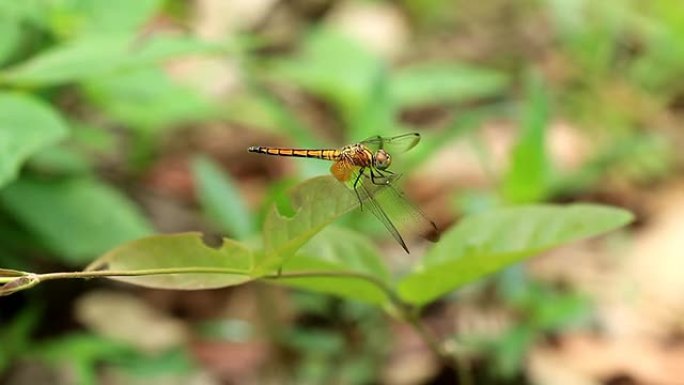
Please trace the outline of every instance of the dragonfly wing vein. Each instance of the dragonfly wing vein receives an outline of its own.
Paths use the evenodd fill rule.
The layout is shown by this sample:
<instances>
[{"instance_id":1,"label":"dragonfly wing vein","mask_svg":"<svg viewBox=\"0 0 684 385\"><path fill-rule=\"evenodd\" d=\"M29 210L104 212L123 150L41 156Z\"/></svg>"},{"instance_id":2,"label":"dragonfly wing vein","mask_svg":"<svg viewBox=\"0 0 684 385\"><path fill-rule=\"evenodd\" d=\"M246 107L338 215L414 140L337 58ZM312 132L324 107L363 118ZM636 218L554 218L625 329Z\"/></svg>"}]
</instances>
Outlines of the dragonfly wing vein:
<instances>
[{"instance_id":1,"label":"dragonfly wing vein","mask_svg":"<svg viewBox=\"0 0 684 385\"><path fill-rule=\"evenodd\" d=\"M390 153L402 153L408 151L417 145L421 139L420 134L416 133L410 133L391 137L374 136L366 139L360 143L376 151L381 148Z\"/></svg>"},{"instance_id":2,"label":"dragonfly wing vein","mask_svg":"<svg viewBox=\"0 0 684 385\"><path fill-rule=\"evenodd\" d=\"M373 214L375 215L407 253L410 253L400 233L380 204L376 201L375 196L379 186L372 185L369 179L364 175L359 183L358 183L356 188L361 197L361 200L365 203L364 207L368 207ZM386 185L383 188L391 186Z\"/></svg>"}]
</instances>

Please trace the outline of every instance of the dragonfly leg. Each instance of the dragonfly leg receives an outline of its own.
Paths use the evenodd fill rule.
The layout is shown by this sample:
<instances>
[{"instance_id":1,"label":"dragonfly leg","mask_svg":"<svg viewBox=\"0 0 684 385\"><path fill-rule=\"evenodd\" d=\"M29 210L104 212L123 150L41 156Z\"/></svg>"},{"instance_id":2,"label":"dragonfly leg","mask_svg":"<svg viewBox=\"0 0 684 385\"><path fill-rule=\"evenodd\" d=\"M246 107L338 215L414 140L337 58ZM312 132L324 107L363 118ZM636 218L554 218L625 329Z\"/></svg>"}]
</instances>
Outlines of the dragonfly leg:
<instances>
[{"instance_id":1,"label":"dragonfly leg","mask_svg":"<svg viewBox=\"0 0 684 385\"><path fill-rule=\"evenodd\" d=\"M364 175L365 168L361 168L358 175L355 180L353 185L354 191L356 194L358 201L359 199L360 210L363 211L363 202L360 196L358 189L357 189L360 178Z\"/></svg>"},{"instance_id":2,"label":"dragonfly leg","mask_svg":"<svg viewBox=\"0 0 684 385\"><path fill-rule=\"evenodd\" d=\"M373 169L370 170L371 176L371 180L373 184L378 185L386 185L390 182L382 172L378 170L375 170L375 172L374 174ZM377 173L379 177L380 178L384 178L384 182L377 183L376 180L376 175L375 173Z\"/></svg>"}]
</instances>

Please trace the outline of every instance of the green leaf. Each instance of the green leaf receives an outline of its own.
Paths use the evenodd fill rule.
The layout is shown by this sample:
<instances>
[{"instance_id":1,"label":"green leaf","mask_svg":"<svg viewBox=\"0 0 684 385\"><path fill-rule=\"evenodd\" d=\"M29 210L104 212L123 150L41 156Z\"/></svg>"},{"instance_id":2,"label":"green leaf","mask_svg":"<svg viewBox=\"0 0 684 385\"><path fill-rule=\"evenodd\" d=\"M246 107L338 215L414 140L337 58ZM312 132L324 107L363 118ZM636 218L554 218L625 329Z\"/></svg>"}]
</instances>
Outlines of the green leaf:
<instances>
[{"instance_id":1,"label":"green leaf","mask_svg":"<svg viewBox=\"0 0 684 385\"><path fill-rule=\"evenodd\" d=\"M130 56L135 51L129 50L131 38L130 36L93 36L56 46L37 55L7 70L3 75L4 80L17 84L38 85L57 85L76 80L103 75L122 67L128 61Z\"/></svg>"},{"instance_id":2,"label":"green leaf","mask_svg":"<svg viewBox=\"0 0 684 385\"><path fill-rule=\"evenodd\" d=\"M52 86L104 76L118 71L134 69L155 64L176 56L224 51L226 48L224 44L210 43L187 37L173 37L155 36L145 40L139 40L133 35L93 35L74 40L55 47L0 74L4 81L25 86Z\"/></svg>"},{"instance_id":3,"label":"green leaf","mask_svg":"<svg viewBox=\"0 0 684 385\"><path fill-rule=\"evenodd\" d=\"M459 287L493 273L512 264L557 246L607 232L625 225L633 219L632 214L622 209L592 204L575 204L567 206L543 205L499 209L465 218L456 226L444 234L440 242L435 245L411 274L403 278L399 286L400 296L410 303L423 305Z\"/></svg>"},{"instance_id":4,"label":"green leaf","mask_svg":"<svg viewBox=\"0 0 684 385\"><path fill-rule=\"evenodd\" d=\"M14 23L18 26L29 27L37 29L43 29L47 16L47 11L46 2L43 0L25 0L20 2L10 1L0 1L0 14L2 18L2 23L8 22L10 23ZM1 35L5 38L10 38L10 36ZM3 41L2 44L7 42Z\"/></svg>"},{"instance_id":5,"label":"green leaf","mask_svg":"<svg viewBox=\"0 0 684 385\"><path fill-rule=\"evenodd\" d=\"M614 136L597 148L589 159L578 169L566 174L557 176L550 187L551 193L574 194L584 191L601 182L606 175L618 175L628 180L638 182L649 182L656 178L665 177L671 174L676 163L675 158L676 147L672 145L666 136L651 132L635 132L625 136Z\"/></svg>"},{"instance_id":6,"label":"green leaf","mask_svg":"<svg viewBox=\"0 0 684 385\"><path fill-rule=\"evenodd\" d=\"M402 170L406 170L414 168L419 163L431 158L444 147L452 144L457 138L466 139L473 132L477 130L482 126L482 122L502 114L499 107L486 106L469 108L457 114L458 116L443 130L431 133L423 136L419 145L408 153L403 154L404 161Z\"/></svg>"},{"instance_id":7,"label":"green leaf","mask_svg":"<svg viewBox=\"0 0 684 385\"><path fill-rule=\"evenodd\" d=\"M82 175L89 174L92 170L89 160L85 155L66 146L54 146L46 149L33 155L27 163L31 170L40 172L41 174L60 175L68 176L71 175Z\"/></svg>"},{"instance_id":8,"label":"green leaf","mask_svg":"<svg viewBox=\"0 0 684 385\"><path fill-rule=\"evenodd\" d=\"M151 227L133 204L116 190L106 184L86 178L53 181L22 179L6 187L0 194L0 201L11 214L54 252L63 257L65 261L72 263L85 262L121 243L147 235L151 233Z\"/></svg>"},{"instance_id":9,"label":"green leaf","mask_svg":"<svg viewBox=\"0 0 684 385\"><path fill-rule=\"evenodd\" d=\"M59 35L69 37L96 34L101 35L137 31L147 21L152 17L162 4L162 0L118 0L114 2L95 0L81 0L77 1L57 1L48 5L52 29Z\"/></svg>"},{"instance_id":10,"label":"green leaf","mask_svg":"<svg viewBox=\"0 0 684 385\"><path fill-rule=\"evenodd\" d=\"M420 22L420 26L433 28L443 22L453 23L452 18L453 16L451 11L455 10L453 6L454 3L450 0L403 0L402 5L410 15L410 20Z\"/></svg>"},{"instance_id":11,"label":"green leaf","mask_svg":"<svg viewBox=\"0 0 684 385\"><path fill-rule=\"evenodd\" d=\"M386 136L396 135L397 125L394 118L397 114L397 107L393 98L390 82L389 75L383 67L379 67L375 72L368 92L367 99L362 108L359 108L353 119L348 126L348 140L355 141L377 135Z\"/></svg>"},{"instance_id":12,"label":"green leaf","mask_svg":"<svg viewBox=\"0 0 684 385\"><path fill-rule=\"evenodd\" d=\"M190 352L183 345L159 354L150 354L145 352L137 351L133 354L127 356L116 360L118 366L131 377L138 378L144 378L148 381L153 382L158 379L165 383L171 376L181 383L185 383L192 382L192 378L196 375L196 363Z\"/></svg>"},{"instance_id":13,"label":"green leaf","mask_svg":"<svg viewBox=\"0 0 684 385\"><path fill-rule=\"evenodd\" d=\"M81 365L85 362L92 365L96 360L101 360L106 357L110 359L123 356L133 352L133 348L122 342L116 341L91 334L81 333L69 334L52 339L38 345L32 349L32 356L37 357L49 362L61 363L67 361L73 364Z\"/></svg>"},{"instance_id":14,"label":"green leaf","mask_svg":"<svg viewBox=\"0 0 684 385\"><path fill-rule=\"evenodd\" d=\"M0 331L0 338L3 342L3 347L0 351L0 372L5 373L6 369L14 360L18 356L24 354L31 344L31 336L37 325L39 325L41 320L41 309L33 303L29 303L29 306L24 306L20 312L10 321L3 324L3 328Z\"/></svg>"},{"instance_id":15,"label":"green leaf","mask_svg":"<svg viewBox=\"0 0 684 385\"><path fill-rule=\"evenodd\" d=\"M30 96L13 93L0 93L0 187L16 178L20 166L29 156L55 143L67 135L68 131L67 126L58 113L42 102Z\"/></svg>"},{"instance_id":16,"label":"green leaf","mask_svg":"<svg viewBox=\"0 0 684 385\"><path fill-rule=\"evenodd\" d=\"M387 293L379 288L371 279L388 286L390 276L376 248L364 237L355 232L340 227L330 226L314 237L293 257L287 260L283 266L283 274L286 275L291 272L330 272L337 275L327 275L319 277L293 278L284 278L273 281L305 289L325 293L332 294L346 298L378 304L388 302ZM346 272L354 273L368 277L368 279L342 275Z\"/></svg>"},{"instance_id":17,"label":"green leaf","mask_svg":"<svg viewBox=\"0 0 684 385\"><path fill-rule=\"evenodd\" d=\"M547 193L551 182L550 162L546 150L546 134L549 116L547 96L542 81L538 75L532 75L528 81L528 94L523 114L517 143L513 150L510 168L504 178L502 191L507 200L514 203L525 203L538 201L543 199Z\"/></svg>"},{"instance_id":18,"label":"green leaf","mask_svg":"<svg viewBox=\"0 0 684 385\"><path fill-rule=\"evenodd\" d=\"M494 359L496 370L501 377L510 379L520 372L520 369L527 352L534 342L537 335L528 325L515 325L504 333L499 339L493 342L493 352L491 352Z\"/></svg>"},{"instance_id":19,"label":"green leaf","mask_svg":"<svg viewBox=\"0 0 684 385\"><path fill-rule=\"evenodd\" d=\"M119 362L121 358L135 354L134 348L122 342L82 332L78 332L59 336L33 346L28 356L32 359L62 367L66 365L69 370L71 380L74 384L85 385L95 385L99 383L97 364L103 362Z\"/></svg>"},{"instance_id":20,"label":"green leaf","mask_svg":"<svg viewBox=\"0 0 684 385\"><path fill-rule=\"evenodd\" d=\"M157 235L139 239L117 247L89 265L86 271L134 272L144 270L157 270L186 269L188 273L162 273L154 275L109 277L112 279L150 288L193 290L217 288L241 284L252 279L253 256L250 249L238 242L225 238L221 246L217 248L208 247L203 241L201 233L179 233L181 234ZM219 272L196 273L188 272L193 269L216 270Z\"/></svg>"},{"instance_id":21,"label":"green leaf","mask_svg":"<svg viewBox=\"0 0 684 385\"><path fill-rule=\"evenodd\" d=\"M227 231L238 239L246 239L254 233L255 227L246 203L244 199L230 177L222 171L211 159L204 157L198 157L193 160L192 167L197 194L202 205L204 212L216 222L223 230Z\"/></svg>"},{"instance_id":22,"label":"green leaf","mask_svg":"<svg viewBox=\"0 0 684 385\"><path fill-rule=\"evenodd\" d=\"M153 68L147 68L141 70L125 72L89 81L84 86L86 93L94 103L116 120L135 130L153 130L166 127L210 118L217 115L217 109L210 102L197 91L173 82L166 73L159 69Z\"/></svg>"},{"instance_id":23,"label":"green leaf","mask_svg":"<svg viewBox=\"0 0 684 385\"><path fill-rule=\"evenodd\" d=\"M501 94L508 85L509 80L505 74L494 70L449 63L435 63L409 67L401 70L393 77L391 84L392 88L391 93L400 107L408 107L439 103L462 102L474 99L490 97Z\"/></svg>"},{"instance_id":24,"label":"green leaf","mask_svg":"<svg viewBox=\"0 0 684 385\"><path fill-rule=\"evenodd\" d=\"M300 352L305 352L320 357L321 355L329 357L338 354L345 349L345 342L341 334L325 330L310 328L305 329L293 329L283 336L286 344Z\"/></svg>"},{"instance_id":25,"label":"green leaf","mask_svg":"<svg viewBox=\"0 0 684 385\"><path fill-rule=\"evenodd\" d=\"M113 130L106 129L102 127L79 121L72 121L70 125L72 130L70 140L71 144L80 151L86 154L97 158L111 156L115 155L118 148L118 142Z\"/></svg>"},{"instance_id":26,"label":"green leaf","mask_svg":"<svg viewBox=\"0 0 684 385\"><path fill-rule=\"evenodd\" d=\"M331 176L320 176L306 181L296 187L290 195L293 215L289 217L284 215L282 211L275 207L268 213L265 219L263 232L265 253L262 260L258 262L258 266L266 271L279 265L288 257L292 255L315 235L336 219L358 206L358 200L350 190Z\"/></svg>"},{"instance_id":27,"label":"green leaf","mask_svg":"<svg viewBox=\"0 0 684 385\"><path fill-rule=\"evenodd\" d=\"M3 12L4 10L0 8L0 36L3 36L0 40L0 65L7 61L12 55L17 47L18 47L21 40L21 27L18 19Z\"/></svg>"}]
</instances>

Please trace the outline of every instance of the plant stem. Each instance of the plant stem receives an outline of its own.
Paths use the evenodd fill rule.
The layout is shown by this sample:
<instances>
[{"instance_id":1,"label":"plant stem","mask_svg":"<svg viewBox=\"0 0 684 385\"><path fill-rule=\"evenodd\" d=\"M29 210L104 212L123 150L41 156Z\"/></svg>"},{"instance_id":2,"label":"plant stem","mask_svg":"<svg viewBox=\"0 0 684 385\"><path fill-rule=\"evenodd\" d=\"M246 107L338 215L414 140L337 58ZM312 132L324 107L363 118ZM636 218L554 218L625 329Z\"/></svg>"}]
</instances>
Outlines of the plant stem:
<instances>
[{"instance_id":1,"label":"plant stem","mask_svg":"<svg viewBox=\"0 0 684 385\"><path fill-rule=\"evenodd\" d=\"M183 274L215 274L250 275L247 271L239 269L201 267L200 267L188 267L184 268L169 268L151 269L129 270L120 271L112 270L90 271L64 272L56 273L34 274L41 282L49 280L75 278L81 278L85 279L101 277L147 276L154 275Z\"/></svg>"},{"instance_id":2,"label":"plant stem","mask_svg":"<svg viewBox=\"0 0 684 385\"><path fill-rule=\"evenodd\" d=\"M374 276L354 271L327 271L323 270L319 271L309 270L311 271L293 272L286 272L264 276L263 278L274 280L285 279L322 277L337 278L354 278L364 280L372 284L385 293L394 306L398 308L406 307L406 306L393 289L388 284Z\"/></svg>"},{"instance_id":3,"label":"plant stem","mask_svg":"<svg viewBox=\"0 0 684 385\"><path fill-rule=\"evenodd\" d=\"M457 354L446 349L443 344L440 343L435 336L425 325L420 318L419 314L416 310L406 314L406 320L421 337L433 353L443 361L443 363L452 368L458 375L460 385L473 385L474 381L471 374L469 366L466 361Z\"/></svg>"}]
</instances>

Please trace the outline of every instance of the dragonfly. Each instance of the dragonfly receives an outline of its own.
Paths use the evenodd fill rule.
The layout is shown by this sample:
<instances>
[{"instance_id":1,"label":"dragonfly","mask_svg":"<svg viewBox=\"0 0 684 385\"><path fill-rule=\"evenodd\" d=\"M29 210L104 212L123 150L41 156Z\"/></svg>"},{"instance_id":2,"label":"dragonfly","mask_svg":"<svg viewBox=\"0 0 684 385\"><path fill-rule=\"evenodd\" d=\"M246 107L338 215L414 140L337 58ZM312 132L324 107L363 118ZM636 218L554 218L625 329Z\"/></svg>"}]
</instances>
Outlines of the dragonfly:
<instances>
[{"instance_id":1,"label":"dragonfly","mask_svg":"<svg viewBox=\"0 0 684 385\"><path fill-rule=\"evenodd\" d=\"M403 229L410 228L424 236L428 240L436 242L438 237L437 226L395 186L401 175L389 170L392 163L392 155L408 151L418 144L421 137L419 133L410 133L391 137L373 136L357 143L350 144L340 148L320 149L306 149L260 146L250 146L248 152L287 157L314 158L333 162L330 171L337 180L351 188L355 193L362 211L366 206L375 215L406 252L410 253L405 241L397 226Z\"/></svg>"}]
</instances>

